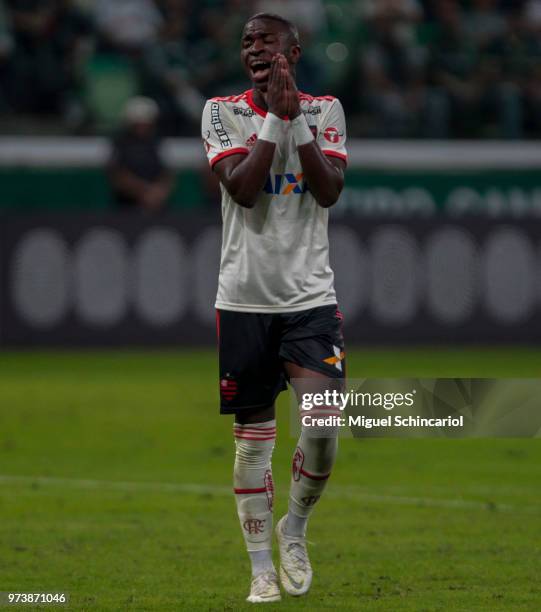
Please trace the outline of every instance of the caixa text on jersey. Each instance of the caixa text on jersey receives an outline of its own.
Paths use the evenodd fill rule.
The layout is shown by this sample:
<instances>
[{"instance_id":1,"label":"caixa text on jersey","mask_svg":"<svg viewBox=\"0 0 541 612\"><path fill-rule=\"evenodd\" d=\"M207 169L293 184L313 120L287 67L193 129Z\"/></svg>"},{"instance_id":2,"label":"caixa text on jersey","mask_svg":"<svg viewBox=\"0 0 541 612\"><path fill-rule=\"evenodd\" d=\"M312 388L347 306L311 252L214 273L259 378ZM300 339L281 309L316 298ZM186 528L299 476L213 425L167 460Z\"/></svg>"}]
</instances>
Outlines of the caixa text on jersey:
<instances>
[{"instance_id":1,"label":"caixa text on jersey","mask_svg":"<svg viewBox=\"0 0 541 612\"><path fill-rule=\"evenodd\" d=\"M302 194L309 190L308 185L304 179L304 174L301 172L296 174L290 173L269 175L263 189L265 193L277 195Z\"/></svg>"}]
</instances>

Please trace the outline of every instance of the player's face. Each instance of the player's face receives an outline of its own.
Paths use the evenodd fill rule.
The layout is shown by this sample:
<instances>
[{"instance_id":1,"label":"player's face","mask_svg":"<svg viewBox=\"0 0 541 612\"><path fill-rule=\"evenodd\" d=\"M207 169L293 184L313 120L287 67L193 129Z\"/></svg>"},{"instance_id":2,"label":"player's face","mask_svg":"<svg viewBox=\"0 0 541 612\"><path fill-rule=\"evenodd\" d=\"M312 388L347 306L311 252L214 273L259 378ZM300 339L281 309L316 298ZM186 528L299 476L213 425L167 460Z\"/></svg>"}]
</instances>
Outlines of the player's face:
<instances>
[{"instance_id":1,"label":"player's face","mask_svg":"<svg viewBox=\"0 0 541 612\"><path fill-rule=\"evenodd\" d=\"M291 67L297 62L300 52L298 45L292 45L289 32L282 24L273 20L258 19L248 22L244 29L241 41L241 60L251 81L258 90L266 91L270 70L270 63L274 55L281 53L287 58Z\"/></svg>"}]
</instances>

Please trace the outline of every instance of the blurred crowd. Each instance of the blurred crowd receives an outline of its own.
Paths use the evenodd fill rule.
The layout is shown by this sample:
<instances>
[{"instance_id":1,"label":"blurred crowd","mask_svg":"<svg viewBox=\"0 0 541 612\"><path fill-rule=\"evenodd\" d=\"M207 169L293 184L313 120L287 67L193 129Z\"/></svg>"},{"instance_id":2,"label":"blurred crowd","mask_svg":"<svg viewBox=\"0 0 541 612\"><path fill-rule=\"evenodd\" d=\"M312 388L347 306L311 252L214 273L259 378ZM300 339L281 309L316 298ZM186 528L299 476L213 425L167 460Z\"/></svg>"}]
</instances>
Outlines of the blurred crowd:
<instances>
[{"instance_id":1,"label":"blurred crowd","mask_svg":"<svg viewBox=\"0 0 541 612\"><path fill-rule=\"evenodd\" d=\"M202 106L207 97L241 92L249 87L239 62L239 37L247 16L260 11L277 12L293 20L299 27L304 54L298 73L299 87L310 93L339 95L345 107L350 136L378 138L541 138L541 0L198 0L0 0L0 132L20 131L32 134L48 128L55 133L102 133L113 128L126 101L137 94L153 99L157 106L160 133L173 136L197 136Z\"/></svg>"}]
</instances>

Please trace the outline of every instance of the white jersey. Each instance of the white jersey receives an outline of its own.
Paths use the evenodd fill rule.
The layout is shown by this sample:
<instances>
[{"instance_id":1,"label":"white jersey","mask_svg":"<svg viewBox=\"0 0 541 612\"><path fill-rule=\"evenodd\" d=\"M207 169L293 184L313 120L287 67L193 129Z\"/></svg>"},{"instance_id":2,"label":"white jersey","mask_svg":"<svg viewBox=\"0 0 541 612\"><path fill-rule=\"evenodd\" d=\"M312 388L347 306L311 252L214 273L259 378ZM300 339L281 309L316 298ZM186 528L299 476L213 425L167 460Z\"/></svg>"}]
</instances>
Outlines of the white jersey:
<instances>
[{"instance_id":1,"label":"white jersey","mask_svg":"<svg viewBox=\"0 0 541 612\"><path fill-rule=\"evenodd\" d=\"M249 210L237 204L221 184L223 228L221 260L216 308L225 310L270 313L293 312L336 303L333 273L329 265L328 224L328 210L318 205L304 179L300 161L292 135L289 131L282 144L277 146L267 181L254 207ZM231 154L248 154L255 144L266 113L253 102L253 89L239 95L207 100L202 119L202 135L211 167L218 161ZM300 93L301 109L324 154L347 161L345 119L340 101L330 96L314 97Z\"/></svg>"}]
</instances>

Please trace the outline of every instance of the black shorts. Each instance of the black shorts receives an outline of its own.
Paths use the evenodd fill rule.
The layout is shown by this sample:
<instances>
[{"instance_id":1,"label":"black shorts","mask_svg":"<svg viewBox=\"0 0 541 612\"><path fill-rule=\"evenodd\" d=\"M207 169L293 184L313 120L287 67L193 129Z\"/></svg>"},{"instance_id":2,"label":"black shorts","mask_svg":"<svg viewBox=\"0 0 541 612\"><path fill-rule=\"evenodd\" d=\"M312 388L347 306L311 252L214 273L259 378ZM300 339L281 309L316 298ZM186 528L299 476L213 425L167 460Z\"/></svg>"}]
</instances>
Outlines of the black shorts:
<instances>
[{"instance_id":1,"label":"black shorts","mask_svg":"<svg viewBox=\"0 0 541 612\"><path fill-rule=\"evenodd\" d=\"M231 414L240 410L259 409L271 406L280 392L287 388L287 378L283 362L291 362L301 367L321 373L331 378L343 379L345 375L344 342L342 331L342 315L335 304L293 313L280 313L274 314L237 312L217 309L217 322L219 354L221 414Z\"/></svg>"}]
</instances>

